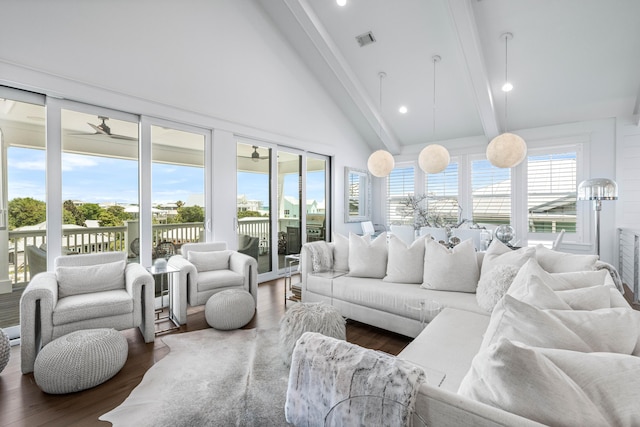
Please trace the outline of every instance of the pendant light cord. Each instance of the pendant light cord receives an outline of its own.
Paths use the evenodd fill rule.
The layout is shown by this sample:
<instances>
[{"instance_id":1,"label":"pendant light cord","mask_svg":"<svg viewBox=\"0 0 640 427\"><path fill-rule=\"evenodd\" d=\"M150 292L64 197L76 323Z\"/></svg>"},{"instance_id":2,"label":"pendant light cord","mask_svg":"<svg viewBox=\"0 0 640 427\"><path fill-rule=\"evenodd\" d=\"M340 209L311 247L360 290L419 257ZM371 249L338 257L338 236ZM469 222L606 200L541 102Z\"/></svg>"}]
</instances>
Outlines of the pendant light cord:
<instances>
[{"instance_id":1,"label":"pendant light cord","mask_svg":"<svg viewBox=\"0 0 640 427\"><path fill-rule=\"evenodd\" d=\"M433 58L433 112L432 129L432 133L433 137L435 137L436 107L436 63L438 59L435 55Z\"/></svg>"},{"instance_id":2,"label":"pendant light cord","mask_svg":"<svg viewBox=\"0 0 640 427\"><path fill-rule=\"evenodd\" d=\"M379 122L379 138L382 142L382 129L381 131L382 123L382 79L386 77L386 73L382 71L383 72L379 72L379 115L380 113Z\"/></svg>"},{"instance_id":3,"label":"pendant light cord","mask_svg":"<svg viewBox=\"0 0 640 427\"><path fill-rule=\"evenodd\" d=\"M507 46L509 37L509 35L504 35L505 43L505 84L509 83L508 76L508 50ZM504 108L504 121L505 133L508 132L508 116L507 112L508 108L508 91L504 91L505 95Z\"/></svg>"}]
</instances>

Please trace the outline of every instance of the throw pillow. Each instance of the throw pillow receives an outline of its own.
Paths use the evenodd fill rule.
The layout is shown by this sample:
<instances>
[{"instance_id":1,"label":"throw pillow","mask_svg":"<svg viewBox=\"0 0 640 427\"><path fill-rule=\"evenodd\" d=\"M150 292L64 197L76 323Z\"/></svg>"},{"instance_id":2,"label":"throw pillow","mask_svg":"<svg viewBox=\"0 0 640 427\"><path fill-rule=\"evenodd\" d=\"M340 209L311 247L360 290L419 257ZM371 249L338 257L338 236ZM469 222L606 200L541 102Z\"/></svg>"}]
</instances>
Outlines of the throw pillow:
<instances>
[{"instance_id":1,"label":"throw pillow","mask_svg":"<svg viewBox=\"0 0 640 427\"><path fill-rule=\"evenodd\" d=\"M565 350L532 348L522 344L502 339L493 346L477 354L459 389L459 394L504 410L539 422L545 425L640 425L640 413L637 409L637 376L640 369L640 359L632 356L603 353L579 353Z\"/></svg>"},{"instance_id":2,"label":"throw pillow","mask_svg":"<svg viewBox=\"0 0 640 427\"><path fill-rule=\"evenodd\" d=\"M324 241L315 241L317 242L312 242L306 245L310 252L312 261L312 271L315 273L320 272L324 272L333 269L333 252L330 246Z\"/></svg>"},{"instance_id":3,"label":"throw pillow","mask_svg":"<svg viewBox=\"0 0 640 427\"><path fill-rule=\"evenodd\" d=\"M617 308L590 311L576 310L543 310L520 301L507 294L497 304L493 312L481 346L483 349L495 343L502 337L536 347L556 348L584 352L593 352L597 351L630 354L636 349L640 333L639 320L633 309Z\"/></svg>"},{"instance_id":4,"label":"throw pillow","mask_svg":"<svg viewBox=\"0 0 640 427\"><path fill-rule=\"evenodd\" d=\"M386 275L383 280L386 282L407 283L414 283L419 284L423 282L424 255L425 251L425 243L426 235L417 239L409 246L401 239L392 234L389 236L388 257Z\"/></svg>"},{"instance_id":5,"label":"throw pillow","mask_svg":"<svg viewBox=\"0 0 640 427\"><path fill-rule=\"evenodd\" d=\"M559 273L551 273L551 277L562 279L560 283L555 281L549 284L555 291L588 287L599 285L607 285L607 280L609 275L606 270L600 270L596 271L583 271ZM609 286L615 289L615 285L611 280Z\"/></svg>"},{"instance_id":6,"label":"throw pillow","mask_svg":"<svg viewBox=\"0 0 640 427\"><path fill-rule=\"evenodd\" d=\"M371 242L368 236L359 236L351 232L349 236L348 276L357 277L383 278L386 274L387 258L387 253L386 232L383 232Z\"/></svg>"},{"instance_id":7,"label":"throw pillow","mask_svg":"<svg viewBox=\"0 0 640 427\"><path fill-rule=\"evenodd\" d=\"M514 250L504 244L497 239L494 239L485 254L482 262L481 277L492 270L497 265L506 264L513 265L517 267L524 265L526 261L535 255L535 248L524 247L517 250Z\"/></svg>"},{"instance_id":8,"label":"throw pillow","mask_svg":"<svg viewBox=\"0 0 640 427\"><path fill-rule=\"evenodd\" d=\"M577 271L593 270L598 259L598 255L589 255L571 254L552 250L547 248L542 245L537 245L535 249L535 257L542 268L549 272L554 273L572 272Z\"/></svg>"},{"instance_id":9,"label":"throw pillow","mask_svg":"<svg viewBox=\"0 0 640 427\"><path fill-rule=\"evenodd\" d=\"M425 239L425 249L423 282L421 286L426 289L462 292L475 292L478 282L479 273L476 253L474 245L472 240L467 240L460 243L451 249L449 249L431 239Z\"/></svg>"},{"instance_id":10,"label":"throw pillow","mask_svg":"<svg viewBox=\"0 0 640 427\"><path fill-rule=\"evenodd\" d=\"M534 259L530 259L520 270L507 293L518 300L542 309L548 309L569 310L572 308L561 298L545 283L551 279L545 276L540 277L535 270L538 269L547 276L551 275L545 272L539 267Z\"/></svg>"},{"instance_id":11,"label":"throw pillow","mask_svg":"<svg viewBox=\"0 0 640 427\"><path fill-rule=\"evenodd\" d=\"M595 310L607 308L611 308L611 293L612 289L601 285L591 287L556 291L556 294L574 310ZM614 292L618 292L617 290L613 290Z\"/></svg>"},{"instance_id":12,"label":"throw pillow","mask_svg":"<svg viewBox=\"0 0 640 427\"><path fill-rule=\"evenodd\" d=\"M509 288L518 272L518 267L505 264L496 266L487 274L482 277L478 283L476 293L476 297L479 307L490 313L493 310L497 302L502 298Z\"/></svg>"},{"instance_id":13,"label":"throw pillow","mask_svg":"<svg viewBox=\"0 0 640 427\"><path fill-rule=\"evenodd\" d=\"M125 283L125 275L126 260L87 266L60 266L55 269L60 298L75 295L120 289L124 289Z\"/></svg>"},{"instance_id":14,"label":"throw pillow","mask_svg":"<svg viewBox=\"0 0 640 427\"><path fill-rule=\"evenodd\" d=\"M232 250L209 251L194 251L192 250L188 252L188 261L193 264L198 272L200 272L229 269L229 261Z\"/></svg>"},{"instance_id":15,"label":"throw pillow","mask_svg":"<svg viewBox=\"0 0 640 427\"><path fill-rule=\"evenodd\" d=\"M334 263L334 269L340 271L349 271L349 265L348 261L349 255L349 238L341 234L337 233L332 233L332 239L334 243L334 251L333 255ZM367 235L362 238L370 239L369 235Z\"/></svg>"}]
</instances>

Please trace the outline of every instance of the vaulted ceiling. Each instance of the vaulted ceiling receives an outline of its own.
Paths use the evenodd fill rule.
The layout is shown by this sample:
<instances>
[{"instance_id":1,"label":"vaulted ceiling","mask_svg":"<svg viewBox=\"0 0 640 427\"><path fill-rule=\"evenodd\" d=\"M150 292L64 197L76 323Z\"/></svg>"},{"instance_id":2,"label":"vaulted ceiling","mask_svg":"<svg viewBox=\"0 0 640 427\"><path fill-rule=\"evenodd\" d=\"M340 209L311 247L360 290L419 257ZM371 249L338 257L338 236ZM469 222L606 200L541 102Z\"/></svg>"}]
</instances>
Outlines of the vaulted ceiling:
<instances>
[{"instance_id":1,"label":"vaulted ceiling","mask_svg":"<svg viewBox=\"0 0 640 427\"><path fill-rule=\"evenodd\" d=\"M492 138L507 128L512 131L586 120L637 115L640 89L640 0L348 0L342 8L333 0L267 0L259 2L282 33L291 43L372 148L385 148L396 154L431 142L481 136ZM505 50L508 54L508 75L515 88L508 95L508 116L505 122L505 95L501 89L505 75ZM356 36L371 31L376 42L362 47L356 42ZM514 34L507 47L501 36L505 31ZM434 54L442 58L435 65L435 98L434 93ZM405 115L398 112L402 104L409 110ZM382 70L387 76L381 81L378 75Z\"/></svg>"}]
</instances>

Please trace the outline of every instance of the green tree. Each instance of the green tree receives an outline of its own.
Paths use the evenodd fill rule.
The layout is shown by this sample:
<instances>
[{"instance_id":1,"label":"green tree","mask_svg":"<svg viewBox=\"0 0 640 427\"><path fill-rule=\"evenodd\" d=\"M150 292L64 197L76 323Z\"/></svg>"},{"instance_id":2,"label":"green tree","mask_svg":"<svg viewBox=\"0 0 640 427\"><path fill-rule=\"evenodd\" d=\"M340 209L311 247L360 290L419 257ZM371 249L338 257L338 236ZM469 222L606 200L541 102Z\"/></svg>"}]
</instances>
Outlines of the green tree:
<instances>
[{"instance_id":1,"label":"green tree","mask_svg":"<svg viewBox=\"0 0 640 427\"><path fill-rule=\"evenodd\" d=\"M237 215L238 218L253 217L260 217L263 215L256 211L246 210L244 211L238 210Z\"/></svg>"},{"instance_id":2,"label":"green tree","mask_svg":"<svg viewBox=\"0 0 640 427\"><path fill-rule=\"evenodd\" d=\"M90 220L97 220L101 211L104 211L98 204L92 203L87 203L77 207L80 212L84 215L85 219Z\"/></svg>"},{"instance_id":3,"label":"green tree","mask_svg":"<svg viewBox=\"0 0 640 427\"><path fill-rule=\"evenodd\" d=\"M123 225L123 222L116 216L108 210L103 210L99 215L98 219L100 227L107 227L118 226Z\"/></svg>"},{"instance_id":4,"label":"green tree","mask_svg":"<svg viewBox=\"0 0 640 427\"><path fill-rule=\"evenodd\" d=\"M9 229L12 230L20 227L39 224L46 220L46 203L29 197L23 198L15 198L8 202L8 213Z\"/></svg>"},{"instance_id":5,"label":"green tree","mask_svg":"<svg viewBox=\"0 0 640 427\"><path fill-rule=\"evenodd\" d=\"M178 208L177 222L181 223L196 222L204 222L204 209L196 205L196 206L187 207L183 206Z\"/></svg>"},{"instance_id":6,"label":"green tree","mask_svg":"<svg viewBox=\"0 0 640 427\"><path fill-rule=\"evenodd\" d=\"M79 210L72 200L67 200L63 202L63 207L64 211L63 214L63 218L68 218L68 216L65 216L65 212L70 212L69 213L73 219L71 222L63 222L65 223L69 223L81 226L85 226L85 217L83 213Z\"/></svg>"},{"instance_id":7,"label":"green tree","mask_svg":"<svg viewBox=\"0 0 640 427\"><path fill-rule=\"evenodd\" d=\"M76 219L71 212L65 209L64 208L62 212L63 216L63 224L76 224Z\"/></svg>"}]
</instances>

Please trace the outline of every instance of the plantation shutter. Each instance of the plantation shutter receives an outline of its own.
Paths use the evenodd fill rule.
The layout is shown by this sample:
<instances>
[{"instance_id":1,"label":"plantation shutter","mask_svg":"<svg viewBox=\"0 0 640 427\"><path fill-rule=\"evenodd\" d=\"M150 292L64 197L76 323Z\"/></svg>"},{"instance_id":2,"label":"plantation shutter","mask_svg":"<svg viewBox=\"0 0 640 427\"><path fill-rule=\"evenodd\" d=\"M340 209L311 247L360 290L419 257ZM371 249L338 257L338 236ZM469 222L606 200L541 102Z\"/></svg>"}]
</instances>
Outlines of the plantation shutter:
<instances>
[{"instance_id":1,"label":"plantation shutter","mask_svg":"<svg viewBox=\"0 0 640 427\"><path fill-rule=\"evenodd\" d=\"M414 178L415 172L414 167L404 167L402 168L394 168L391 173L387 178L387 225L396 224L412 224L414 218L405 218L398 212L403 198L409 195L414 195Z\"/></svg>"},{"instance_id":2,"label":"plantation shutter","mask_svg":"<svg viewBox=\"0 0 640 427\"><path fill-rule=\"evenodd\" d=\"M504 168L498 168L494 166L487 160L477 160L472 162L472 171L471 175L472 183L472 194L473 220L476 223L493 224L509 224L511 212L511 190L510 169Z\"/></svg>"},{"instance_id":3,"label":"plantation shutter","mask_svg":"<svg viewBox=\"0 0 640 427\"><path fill-rule=\"evenodd\" d=\"M458 185L458 172L459 166L457 162L451 162L444 171L436 174L425 174L425 189L428 197L427 204L430 216L438 216L442 218L442 222L448 224L456 224L459 220Z\"/></svg>"}]
</instances>

